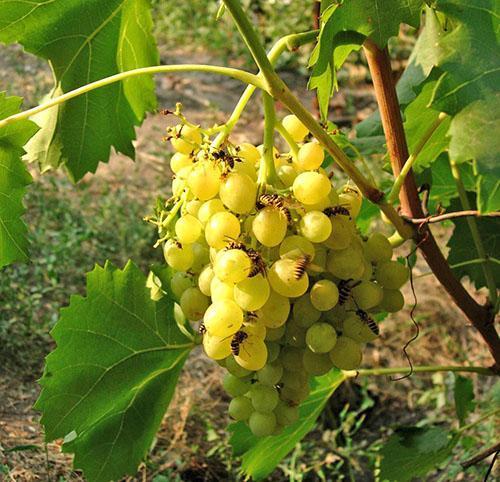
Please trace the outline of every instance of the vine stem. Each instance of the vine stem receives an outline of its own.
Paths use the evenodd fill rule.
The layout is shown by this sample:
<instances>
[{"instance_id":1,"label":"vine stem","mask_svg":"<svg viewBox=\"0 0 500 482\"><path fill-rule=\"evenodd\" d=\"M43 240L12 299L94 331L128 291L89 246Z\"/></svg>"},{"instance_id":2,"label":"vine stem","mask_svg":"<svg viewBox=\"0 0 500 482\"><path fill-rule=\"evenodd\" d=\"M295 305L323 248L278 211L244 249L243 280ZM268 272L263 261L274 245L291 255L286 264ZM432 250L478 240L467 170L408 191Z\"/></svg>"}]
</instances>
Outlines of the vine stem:
<instances>
[{"instance_id":1,"label":"vine stem","mask_svg":"<svg viewBox=\"0 0 500 482\"><path fill-rule=\"evenodd\" d=\"M431 223L436 223L441 222L452 219L464 217L474 217L478 218L483 217L500 217L500 211L496 211L487 213L482 213L476 210L469 209L462 211L458 211L436 215L431 215L424 218L407 218L407 221L414 224Z\"/></svg>"},{"instance_id":2,"label":"vine stem","mask_svg":"<svg viewBox=\"0 0 500 482\"><path fill-rule=\"evenodd\" d=\"M163 73L194 72L207 72L227 76L255 86L255 87L264 88L264 84L258 76L242 70L220 66L216 66L200 64L181 64L177 65L164 65L139 68L126 71L95 81L56 97L31 109L12 115L4 119L0 120L0 129L13 122L29 118L41 112L96 89L136 76Z\"/></svg>"},{"instance_id":3,"label":"vine stem","mask_svg":"<svg viewBox=\"0 0 500 482\"><path fill-rule=\"evenodd\" d=\"M500 339L494 325L494 315L488 306L482 306L473 298L455 276L435 240L427 224L415 231L414 238L426 261L436 277L467 318L480 333L487 345L495 361L496 369L500 372ZM364 49L373 82L376 97L379 109L393 172L396 177L400 174L403 167L409 156L402 119L389 57L387 49L382 50L372 41L367 39L364 44ZM410 218L421 218L425 217L422 209L414 176L411 168L404 180L399 196L402 214Z\"/></svg>"},{"instance_id":4,"label":"vine stem","mask_svg":"<svg viewBox=\"0 0 500 482\"><path fill-rule=\"evenodd\" d=\"M388 196L388 202L393 204L398 200L401 189L406 178L419 155L429 140L437 129L448 116L446 113L441 112L433 124L428 129L420 139L413 152L408 158L404 164L399 174L396 178L390 193Z\"/></svg>"},{"instance_id":5,"label":"vine stem","mask_svg":"<svg viewBox=\"0 0 500 482\"><path fill-rule=\"evenodd\" d=\"M466 220L470 231L475 248L479 257L485 260L481 265L488 289L490 300L493 306L496 306L497 300L497 289L494 274L483 244L476 220L472 217L468 217ZM471 208L462 179L459 167L456 162L450 159L450 165L452 174L456 184L458 193L463 210L470 210Z\"/></svg>"},{"instance_id":6,"label":"vine stem","mask_svg":"<svg viewBox=\"0 0 500 482\"><path fill-rule=\"evenodd\" d=\"M418 366L413 368L413 372L418 373L452 372L472 372L487 376L497 376L491 369L477 366L459 366L437 365L435 366ZM350 372L347 372L349 377L364 376L378 376L402 374L408 372L408 367L396 367L394 368L384 368L362 369Z\"/></svg>"},{"instance_id":7,"label":"vine stem","mask_svg":"<svg viewBox=\"0 0 500 482\"><path fill-rule=\"evenodd\" d=\"M274 66L277 60L285 50L293 50L297 49L301 46L315 40L319 32L317 29L311 31L295 34L291 34L283 37L276 42L270 50L267 56L272 66ZM248 85L241 96L226 124L223 130L214 140L212 144L213 148L218 148L222 144L232 131L239 120L246 106L256 89L255 85Z\"/></svg>"},{"instance_id":8,"label":"vine stem","mask_svg":"<svg viewBox=\"0 0 500 482\"><path fill-rule=\"evenodd\" d=\"M367 199L379 206L400 234L406 239L411 238L414 232L414 228L405 222L391 205L384 200L384 194L361 173L342 150L294 95L283 81L276 73L264 49L256 32L242 8L239 0L224 0L226 7L230 12L241 35L259 68L261 77L265 83L265 90L273 97L281 102L307 127L310 132L328 152L341 168L352 180Z\"/></svg>"},{"instance_id":9,"label":"vine stem","mask_svg":"<svg viewBox=\"0 0 500 482\"><path fill-rule=\"evenodd\" d=\"M276 183L278 179L277 177L274 160L274 134L276 119L274 100L270 95L265 92L262 92L262 97L264 109L264 114L265 124L264 129L263 154L259 169L258 180L258 184L261 186Z\"/></svg>"}]
</instances>

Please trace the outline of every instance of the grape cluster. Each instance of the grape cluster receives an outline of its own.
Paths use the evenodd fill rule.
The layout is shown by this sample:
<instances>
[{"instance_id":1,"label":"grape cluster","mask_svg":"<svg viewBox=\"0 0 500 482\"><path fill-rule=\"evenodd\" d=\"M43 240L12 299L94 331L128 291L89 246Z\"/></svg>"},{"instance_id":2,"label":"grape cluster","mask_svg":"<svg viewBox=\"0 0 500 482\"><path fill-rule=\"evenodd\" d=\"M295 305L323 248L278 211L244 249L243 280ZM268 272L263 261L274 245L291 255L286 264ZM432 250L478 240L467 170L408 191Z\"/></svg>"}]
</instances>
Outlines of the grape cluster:
<instances>
[{"instance_id":1,"label":"grape cluster","mask_svg":"<svg viewBox=\"0 0 500 482\"><path fill-rule=\"evenodd\" d=\"M256 436L276 434L299 418L299 405L308 397L310 377L326 374L333 366L343 370L355 370L362 361L362 346L379 336L379 327L375 319L378 312L395 312L403 308L404 300L399 288L408 280L408 267L392 259L392 246L384 235L377 232L366 238L360 235L354 222L363 201L359 189L349 184L336 191L323 167L324 151L316 141L306 141L309 132L294 115L283 118L282 124L300 148L297 155L273 153L277 179L274 186L260 182L259 171L263 149L248 143L233 144L227 141L215 149L206 131L184 121L169 130L169 138L175 151L169 163L174 174L172 198L157 219L165 260L172 269L171 288L183 316L191 322L199 322L198 328L206 354L228 370L222 385L230 396L229 413L233 419L245 421Z\"/></svg>"}]
</instances>

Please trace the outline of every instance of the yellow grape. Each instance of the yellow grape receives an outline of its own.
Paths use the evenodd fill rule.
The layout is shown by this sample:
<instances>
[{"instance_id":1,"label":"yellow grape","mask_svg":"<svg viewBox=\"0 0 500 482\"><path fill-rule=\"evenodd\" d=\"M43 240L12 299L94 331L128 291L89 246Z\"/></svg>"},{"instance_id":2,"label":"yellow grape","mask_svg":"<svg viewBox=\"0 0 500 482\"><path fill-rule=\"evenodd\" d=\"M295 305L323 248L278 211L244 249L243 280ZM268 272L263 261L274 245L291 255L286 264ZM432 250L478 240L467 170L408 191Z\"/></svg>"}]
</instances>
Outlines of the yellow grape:
<instances>
[{"instance_id":1,"label":"yellow grape","mask_svg":"<svg viewBox=\"0 0 500 482\"><path fill-rule=\"evenodd\" d=\"M173 240L168 240L165 244L163 249L164 255L165 260L170 267L178 271L187 271L192 265L194 261L194 256L192 248L190 245L180 245Z\"/></svg>"},{"instance_id":2,"label":"yellow grape","mask_svg":"<svg viewBox=\"0 0 500 482\"><path fill-rule=\"evenodd\" d=\"M267 359L267 349L266 345L262 339L250 333L249 336L240 344L238 356L235 356L235 359L239 365L248 370L255 371L262 369L266 363Z\"/></svg>"},{"instance_id":3,"label":"yellow grape","mask_svg":"<svg viewBox=\"0 0 500 482\"><path fill-rule=\"evenodd\" d=\"M313 260L315 256L315 247L309 240L302 236L296 235L292 235L285 238L279 246L279 256L283 258L296 258L303 255L307 255L311 257L311 260Z\"/></svg>"},{"instance_id":4,"label":"yellow grape","mask_svg":"<svg viewBox=\"0 0 500 482\"><path fill-rule=\"evenodd\" d=\"M327 311L333 308L337 303L339 299L339 291L336 284L329 280L325 279L321 279L314 284L311 289L310 294L311 303L317 310L322 311Z\"/></svg>"},{"instance_id":5,"label":"yellow grape","mask_svg":"<svg viewBox=\"0 0 500 482\"><path fill-rule=\"evenodd\" d=\"M295 142L300 142L307 136L309 132L308 128L304 126L302 122L295 116L295 115L291 114L284 117L282 121L282 125L288 132Z\"/></svg>"},{"instance_id":6,"label":"yellow grape","mask_svg":"<svg viewBox=\"0 0 500 482\"><path fill-rule=\"evenodd\" d=\"M179 152L185 154L189 154L194 151L198 148L202 141L201 133L199 127L184 125L177 125L175 128L176 135L173 136L170 141L174 149Z\"/></svg>"},{"instance_id":7,"label":"yellow grape","mask_svg":"<svg viewBox=\"0 0 500 482\"><path fill-rule=\"evenodd\" d=\"M209 305L209 298L202 293L198 288L192 287L184 291L180 298L180 305L183 312L188 320L193 321L197 321L201 319L204 315Z\"/></svg>"},{"instance_id":8,"label":"yellow grape","mask_svg":"<svg viewBox=\"0 0 500 482\"><path fill-rule=\"evenodd\" d=\"M257 193L257 183L249 176L242 172L233 172L227 176L227 178L222 181L219 194L221 200L227 208L236 213L241 214L249 213L254 207Z\"/></svg>"},{"instance_id":9,"label":"yellow grape","mask_svg":"<svg viewBox=\"0 0 500 482\"><path fill-rule=\"evenodd\" d=\"M211 163L207 161L198 161L195 165L188 177L188 185L193 194L199 199L203 201L209 200L218 194L220 186L220 176L221 174L219 169Z\"/></svg>"},{"instance_id":10,"label":"yellow grape","mask_svg":"<svg viewBox=\"0 0 500 482\"><path fill-rule=\"evenodd\" d=\"M322 163L324 159L324 152L322 147L316 142L308 142L301 146L299 150L297 159L297 163L302 170L315 170L320 168Z\"/></svg>"},{"instance_id":11,"label":"yellow grape","mask_svg":"<svg viewBox=\"0 0 500 482\"><path fill-rule=\"evenodd\" d=\"M204 350L208 357L217 360L221 360L231 355L231 337L222 337L214 336L207 332L203 337L203 346Z\"/></svg>"},{"instance_id":12,"label":"yellow grape","mask_svg":"<svg viewBox=\"0 0 500 482\"><path fill-rule=\"evenodd\" d=\"M237 304L243 309L247 311L255 311L261 308L265 304L269 297L270 293L269 281L260 273L255 276L243 280L235 285L234 292L234 298Z\"/></svg>"},{"instance_id":13,"label":"yellow grape","mask_svg":"<svg viewBox=\"0 0 500 482\"><path fill-rule=\"evenodd\" d=\"M206 330L212 335L223 337L231 336L239 330L243 323L243 313L240 307L232 300L225 299L212 303L207 309L203 319Z\"/></svg>"},{"instance_id":14,"label":"yellow grape","mask_svg":"<svg viewBox=\"0 0 500 482\"><path fill-rule=\"evenodd\" d=\"M180 152L175 152L170 161L170 167L173 173L177 174L184 168L188 167L192 167L193 163L193 160L191 156Z\"/></svg>"},{"instance_id":15,"label":"yellow grape","mask_svg":"<svg viewBox=\"0 0 500 482\"><path fill-rule=\"evenodd\" d=\"M279 294L286 297L298 297L305 293L308 287L309 281L308 275L304 272L300 277L297 277L297 270L301 260L294 260L286 258L278 260L274 263L268 273L269 282L273 290Z\"/></svg>"},{"instance_id":16,"label":"yellow grape","mask_svg":"<svg viewBox=\"0 0 500 482\"><path fill-rule=\"evenodd\" d=\"M227 243L238 238L241 231L240 223L237 217L228 212L224 211L225 212L217 212L211 216L205 227L205 237L209 246L217 249L221 249L225 247Z\"/></svg>"},{"instance_id":17,"label":"yellow grape","mask_svg":"<svg viewBox=\"0 0 500 482\"><path fill-rule=\"evenodd\" d=\"M281 243L286 235L287 227L287 220L285 215L279 210L273 207L265 207L264 209L260 210L254 218L252 224L252 230L255 236L260 243L267 247L274 247Z\"/></svg>"},{"instance_id":18,"label":"yellow grape","mask_svg":"<svg viewBox=\"0 0 500 482\"><path fill-rule=\"evenodd\" d=\"M232 249L221 252L216 258L214 266L214 274L222 281L236 283L238 283L248 277L251 269L252 262L249 257L244 251L237 249Z\"/></svg>"},{"instance_id":19,"label":"yellow grape","mask_svg":"<svg viewBox=\"0 0 500 482\"><path fill-rule=\"evenodd\" d=\"M287 320L290 310L290 303L288 298L280 295L274 291L271 291L267 301L257 313L259 319L264 323L266 327L273 329L281 327Z\"/></svg>"},{"instance_id":20,"label":"yellow grape","mask_svg":"<svg viewBox=\"0 0 500 482\"><path fill-rule=\"evenodd\" d=\"M199 208L197 216L200 221L203 225L207 225L206 224L212 216L218 212L222 212L226 211L224 206L222 202L219 198L215 198L204 202Z\"/></svg>"},{"instance_id":21,"label":"yellow grape","mask_svg":"<svg viewBox=\"0 0 500 482\"><path fill-rule=\"evenodd\" d=\"M227 283L220 280L214 275L212 279L210 286L211 296L213 301L217 301L225 299L234 300L234 283Z\"/></svg>"},{"instance_id":22,"label":"yellow grape","mask_svg":"<svg viewBox=\"0 0 500 482\"><path fill-rule=\"evenodd\" d=\"M308 205L319 203L324 198L329 195L331 189L331 185L330 181L326 175L316 172L304 172L299 174L294 181L292 189L297 200L303 204Z\"/></svg>"},{"instance_id":23,"label":"yellow grape","mask_svg":"<svg viewBox=\"0 0 500 482\"><path fill-rule=\"evenodd\" d=\"M202 231L202 226L200 222L197 218L190 214L185 214L178 219L175 224L175 231L178 241L182 244L191 244L195 242L200 236Z\"/></svg>"}]
</instances>

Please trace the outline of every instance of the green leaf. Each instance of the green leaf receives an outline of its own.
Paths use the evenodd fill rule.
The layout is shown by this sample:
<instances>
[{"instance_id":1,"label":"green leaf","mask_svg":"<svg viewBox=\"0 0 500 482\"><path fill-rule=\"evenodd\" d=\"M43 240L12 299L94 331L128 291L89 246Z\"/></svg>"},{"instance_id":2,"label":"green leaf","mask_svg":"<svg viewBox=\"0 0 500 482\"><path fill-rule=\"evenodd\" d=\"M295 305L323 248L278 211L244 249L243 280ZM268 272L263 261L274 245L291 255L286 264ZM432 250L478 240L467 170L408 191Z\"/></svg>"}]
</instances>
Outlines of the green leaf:
<instances>
[{"instance_id":1,"label":"green leaf","mask_svg":"<svg viewBox=\"0 0 500 482\"><path fill-rule=\"evenodd\" d=\"M158 55L151 32L152 23L149 0L88 0L84 2L76 0L36 0L29 2L14 2L7 0L0 0L2 15L0 21L0 42L10 43L20 42L26 50L50 61L56 80L54 92L66 92L96 80L134 68L158 64ZM132 142L135 138L134 127L142 122L146 112L155 108L156 104L153 79L149 76L141 76L123 81L85 94L53 109L46 117L38 142L32 153L32 157L39 161L44 169L64 161L72 179L79 180L86 172L95 172L99 161L108 162L111 147L130 157L135 156Z\"/></svg>"},{"instance_id":2,"label":"green leaf","mask_svg":"<svg viewBox=\"0 0 500 482\"><path fill-rule=\"evenodd\" d=\"M20 121L0 128L0 268L16 261L25 261L29 259L28 250L27 229L21 218L25 212L22 200L26 190L26 186L32 182L32 178L21 159L25 152L22 146L38 131L37 125L30 121ZM0 92L0 119L4 118L19 112L19 107L22 101L21 97L7 97L4 92Z\"/></svg>"},{"instance_id":3,"label":"green leaf","mask_svg":"<svg viewBox=\"0 0 500 482\"><path fill-rule=\"evenodd\" d=\"M479 259L466 218L458 218L453 220L455 227L452 235L447 244L449 250L448 261L450 265L454 265ZM486 255L492 259L490 263L496 283L500 285L500 261L497 259L500 248L500 218L491 218L483 217L475 219ZM474 284L477 289L487 286L481 264L467 264L453 269L458 278L462 278L467 276ZM461 205L457 198L450 203L450 211L461 211ZM471 195L471 205L475 204L474 196Z\"/></svg>"},{"instance_id":4,"label":"green leaf","mask_svg":"<svg viewBox=\"0 0 500 482\"><path fill-rule=\"evenodd\" d=\"M437 121L440 112L427 106L431 97L433 89L435 85L435 81L425 83L422 90L419 94L405 109L405 116L406 120L404 125L409 151L412 154L424 135L433 123ZM450 125L450 119L446 118L437 128L423 147L414 163L414 170L418 172L425 168L430 166L438 157L443 152L447 149L449 142L447 132Z\"/></svg>"},{"instance_id":5,"label":"green leaf","mask_svg":"<svg viewBox=\"0 0 500 482\"><path fill-rule=\"evenodd\" d=\"M173 317L174 303L166 296L157 302L151 301L145 275L130 261L122 271L107 263L104 269L98 266L87 276L87 297L73 296L69 306L61 311L61 316L52 333L58 347L47 357L45 371L41 381L42 391L35 407L42 412L42 421L48 441L65 436L64 450L75 454L74 467L85 471L86 479L92 482L105 482L118 479L127 474L134 474L141 460L147 452L173 394L181 368L192 346L188 339L179 331Z\"/></svg>"},{"instance_id":6,"label":"green leaf","mask_svg":"<svg viewBox=\"0 0 500 482\"><path fill-rule=\"evenodd\" d=\"M423 477L435 469L452 455L452 450L460 438L439 427L406 427L398 429L381 449L380 480L402 482L409 481L417 477Z\"/></svg>"},{"instance_id":7,"label":"green leaf","mask_svg":"<svg viewBox=\"0 0 500 482\"><path fill-rule=\"evenodd\" d=\"M336 73L351 52L360 48L365 38L369 37L381 48L385 47L389 38L398 34L401 22L418 27L423 0L345 0L340 4L333 4L322 13L322 26L317 45L311 56L309 64L313 68L309 85L310 90L316 89L321 113L323 118L327 118L328 102L337 84Z\"/></svg>"},{"instance_id":8,"label":"green leaf","mask_svg":"<svg viewBox=\"0 0 500 482\"><path fill-rule=\"evenodd\" d=\"M233 433L230 441L235 454L242 454L242 470L247 476L251 476L255 480L260 480L270 474L279 463L313 427L315 422L329 398L345 379L345 377L340 370L332 370L331 372L321 377L316 378L310 396L300 407L300 420L285 429L280 435L261 438L254 437L246 425L242 423L232 424L231 428Z\"/></svg>"},{"instance_id":9,"label":"green leaf","mask_svg":"<svg viewBox=\"0 0 500 482\"><path fill-rule=\"evenodd\" d=\"M477 176L478 208L483 212L500 210L500 166L499 162L500 154L500 124L498 120L500 116L500 95L496 95L485 100L473 102L453 118L449 129L450 143L450 158L459 163L463 163L470 160L474 161L474 171Z\"/></svg>"},{"instance_id":10,"label":"green leaf","mask_svg":"<svg viewBox=\"0 0 500 482\"><path fill-rule=\"evenodd\" d=\"M454 115L473 101L487 98L493 92L497 91L500 84L500 68L498 64L498 54L500 30L500 4L495 0L438 0L435 7L448 17L448 24L454 27L450 32L439 39L438 48L441 53L437 62L437 70L440 76L432 97L431 103L434 108Z\"/></svg>"},{"instance_id":11,"label":"green leaf","mask_svg":"<svg viewBox=\"0 0 500 482\"><path fill-rule=\"evenodd\" d=\"M475 407L474 398L473 384L471 379L455 374L454 395L455 409L460 426L464 425L468 414L473 411Z\"/></svg>"}]
</instances>

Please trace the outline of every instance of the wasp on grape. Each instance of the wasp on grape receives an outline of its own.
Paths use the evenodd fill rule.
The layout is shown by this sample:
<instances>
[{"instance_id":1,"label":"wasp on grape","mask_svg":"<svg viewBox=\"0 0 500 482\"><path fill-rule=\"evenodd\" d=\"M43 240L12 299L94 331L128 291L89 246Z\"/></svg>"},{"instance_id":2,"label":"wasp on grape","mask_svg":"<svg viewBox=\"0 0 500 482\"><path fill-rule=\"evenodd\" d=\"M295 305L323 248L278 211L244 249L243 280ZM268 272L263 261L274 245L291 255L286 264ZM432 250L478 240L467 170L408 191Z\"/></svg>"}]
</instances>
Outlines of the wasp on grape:
<instances>
[{"instance_id":1,"label":"wasp on grape","mask_svg":"<svg viewBox=\"0 0 500 482\"><path fill-rule=\"evenodd\" d=\"M203 321L199 323L200 324L198 328L198 332L200 335L204 335L206 332L207 334L207 330Z\"/></svg>"},{"instance_id":2,"label":"wasp on grape","mask_svg":"<svg viewBox=\"0 0 500 482\"><path fill-rule=\"evenodd\" d=\"M233 356L238 356L240 351L240 345L248 338L248 334L246 332L239 330L234 335L231 341L230 345Z\"/></svg>"},{"instance_id":3,"label":"wasp on grape","mask_svg":"<svg viewBox=\"0 0 500 482\"><path fill-rule=\"evenodd\" d=\"M294 279L296 280L300 280L303 276L305 273L311 262L312 258L309 254L304 254L297 258L295 262L294 269Z\"/></svg>"},{"instance_id":4,"label":"wasp on grape","mask_svg":"<svg viewBox=\"0 0 500 482\"><path fill-rule=\"evenodd\" d=\"M291 207L291 203L284 197L278 194L264 194L260 196L257 201L257 208L261 209L265 207L273 207L277 209L284 215L287 220L288 224L292 224L293 221L289 207Z\"/></svg>"},{"instance_id":5,"label":"wasp on grape","mask_svg":"<svg viewBox=\"0 0 500 482\"><path fill-rule=\"evenodd\" d=\"M358 308L355 313L368 327L372 332L374 334L377 336L381 333L378 326L375 320L366 312L365 311Z\"/></svg>"},{"instance_id":6,"label":"wasp on grape","mask_svg":"<svg viewBox=\"0 0 500 482\"><path fill-rule=\"evenodd\" d=\"M361 283L361 281L357 281L356 283L352 284L353 279L349 279L347 280L341 280L338 285L339 295L339 305L342 305L346 303L350 295L353 288Z\"/></svg>"},{"instance_id":7,"label":"wasp on grape","mask_svg":"<svg viewBox=\"0 0 500 482\"><path fill-rule=\"evenodd\" d=\"M347 216L350 218L350 211L345 207L339 205L334 207L329 207L323 210L323 213L329 217L333 217L338 215L342 215Z\"/></svg>"},{"instance_id":8,"label":"wasp on grape","mask_svg":"<svg viewBox=\"0 0 500 482\"><path fill-rule=\"evenodd\" d=\"M245 244L237 240L231 240L224 249L227 250L236 249L244 251L248 256L252 262L252 266L248 276L253 277L260 273L265 276L267 267L265 262L260 253L252 248L247 247Z\"/></svg>"}]
</instances>

